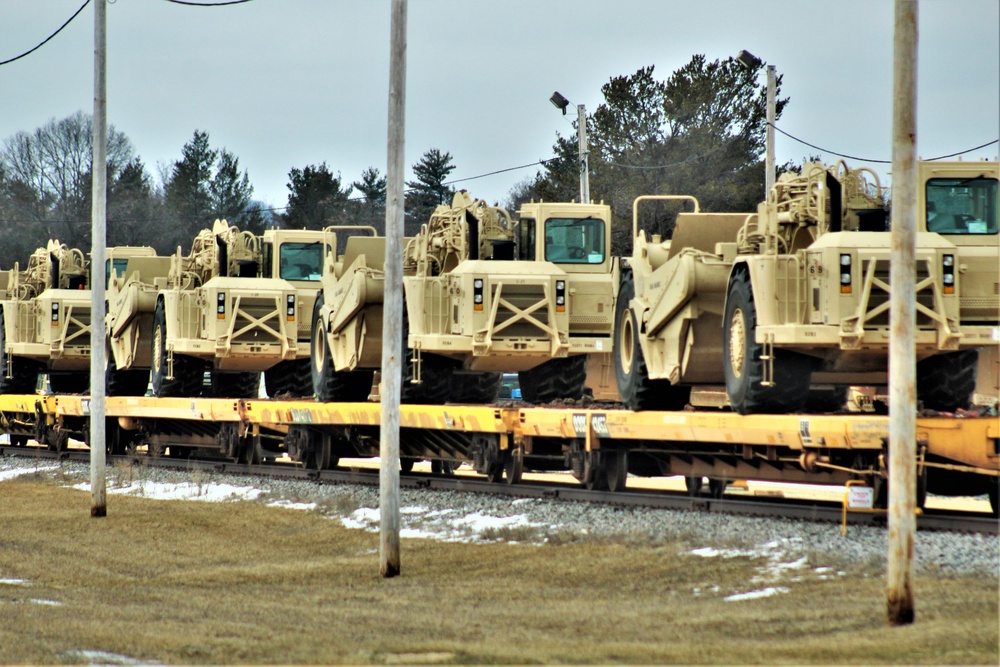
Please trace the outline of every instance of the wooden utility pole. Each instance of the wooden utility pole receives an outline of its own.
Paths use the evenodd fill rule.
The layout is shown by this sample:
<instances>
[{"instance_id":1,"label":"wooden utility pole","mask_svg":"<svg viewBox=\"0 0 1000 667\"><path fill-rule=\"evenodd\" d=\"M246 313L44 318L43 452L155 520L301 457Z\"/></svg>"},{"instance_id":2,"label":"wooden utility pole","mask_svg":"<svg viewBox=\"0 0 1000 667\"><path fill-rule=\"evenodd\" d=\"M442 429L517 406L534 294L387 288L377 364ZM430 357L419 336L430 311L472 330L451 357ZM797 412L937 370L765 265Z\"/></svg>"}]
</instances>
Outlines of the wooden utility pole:
<instances>
[{"instance_id":1,"label":"wooden utility pole","mask_svg":"<svg viewBox=\"0 0 1000 667\"><path fill-rule=\"evenodd\" d=\"M912 586L915 531L916 438L915 343L915 267L917 192L916 159L917 0L895 0L893 79L893 146L892 150L893 196L891 241L892 253L890 275L890 317L891 329L889 365L890 405L889 442L889 543L887 575L888 621L890 625L912 624L914 620L914 604Z\"/></svg>"},{"instance_id":2,"label":"wooden utility pole","mask_svg":"<svg viewBox=\"0 0 1000 667\"><path fill-rule=\"evenodd\" d=\"M578 139L580 170L580 203L585 204L590 204L589 171L589 153L587 131L587 119L585 105L581 104L578 107Z\"/></svg>"},{"instance_id":3,"label":"wooden utility pole","mask_svg":"<svg viewBox=\"0 0 1000 667\"><path fill-rule=\"evenodd\" d=\"M775 182L775 131L774 127L776 110L776 71L774 65L766 65L767 84L766 95L766 149L765 176L766 184L765 201L768 197Z\"/></svg>"},{"instance_id":4,"label":"wooden utility pole","mask_svg":"<svg viewBox=\"0 0 1000 667\"><path fill-rule=\"evenodd\" d=\"M94 89L92 185L91 313L90 418L90 443L92 500L91 517L106 517L106 443L105 420L105 379L106 357L104 322L105 318L105 297L106 193L107 168L106 149L107 124L106 89L106 0L95 0Z\"/></svg>"},{"instance_id":5,"label":"wooden utility pole","mask_svg":"<svg viewBox=\"0 0 1000 667\"><path fill-rule=\"evenodd\" d=\"M404 223L404 172L406 33L407 0L393 0L391 7L390 82L389 91L385 279L381 383L380 478L380 569L382 577L392 577L400 574L399 454L399 415L401 392L401 363L403 348L401 321L403 311L402 246Z\"/></svg>"}]
</instances>

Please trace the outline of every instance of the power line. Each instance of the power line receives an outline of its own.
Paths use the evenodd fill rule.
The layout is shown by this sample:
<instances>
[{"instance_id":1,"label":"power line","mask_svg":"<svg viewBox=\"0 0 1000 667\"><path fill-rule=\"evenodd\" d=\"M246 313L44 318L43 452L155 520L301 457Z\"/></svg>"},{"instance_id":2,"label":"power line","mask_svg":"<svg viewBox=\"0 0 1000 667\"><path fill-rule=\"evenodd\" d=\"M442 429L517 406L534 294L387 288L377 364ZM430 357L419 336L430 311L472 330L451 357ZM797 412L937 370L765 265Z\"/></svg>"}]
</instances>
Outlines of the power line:
<instances>
[{"instance_id":1,"label":"power line","mask_svg":"<svg viewBox=\"0 0 1000 667\"><path fill-rule=\"evenodd\" d=\"M843 158L855 160L862 162L882 164L891 164L893 160L886 160L872 159L853 156L822 148L798 138L784 131L772 124L771 126L777 131L786 136L802 144L819 151ZM936 161L965 154L1000 142L1000 138L962 151L926 159L925 161Z\"/></svg>"},{"instance_id":2,"label":"power line","mask_svg":"<svg viewBox=\"0 0 1000 667\"><path fill-rule=\"evenodd\" d=\"M25 57L29 55L40 48L62 31L66 26L76 18L89 3L90 0L85 0L78 10L64 23L57 30L44 40L33 48L17 56L0 62L0 66L8 64Z\"/></svg>"},{"instance_id":3,"label":"power line","mask_svg":"<svg viewBox=\"0 0 1000 667\"><path fill-rule=\"evenodd\" d=\"M253 0L231 0L219 2L203 3L181 0L165 0L168 2L181 5L199 7L212 7L232 5L247 3Z\"/></svg>"}]
</instances>

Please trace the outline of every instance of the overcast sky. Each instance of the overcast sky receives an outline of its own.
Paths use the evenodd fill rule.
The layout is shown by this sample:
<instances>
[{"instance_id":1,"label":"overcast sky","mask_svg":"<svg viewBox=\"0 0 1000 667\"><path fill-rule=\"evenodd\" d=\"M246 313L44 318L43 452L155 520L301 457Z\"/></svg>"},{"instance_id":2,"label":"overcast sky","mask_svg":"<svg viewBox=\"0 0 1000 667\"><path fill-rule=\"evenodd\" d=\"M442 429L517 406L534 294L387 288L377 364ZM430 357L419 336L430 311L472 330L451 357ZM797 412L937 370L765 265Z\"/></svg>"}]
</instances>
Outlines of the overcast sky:
<instances>
[{"instance_id":1,"label":"overcast sky","mask_svg":"<svg viewBox=\"0 0 1000 667\"><path fill-rule=\"evenodd\" d=\"M463 179L548 158L557 134L570 135L573 127L548 101L554 90L592 111L602 102L600 87L610 79L652 64L661 81L699 52L714 61L746 49L775 67L784 78L781 94L791 99L777 127L822 148L868 159L891 159L893 0L410 0L408 18L406 160L408 170L431 147L453 154L453 179ZM324 162L349 183L371 165L386 173L390 0L261 0L227 7L197 8L155 0L116 0L108 6L108 121L128 136L156 181L159 165L171 165L196 129L209 132L212 146L230 149L248 172L257 198L277 208L287 203L289 169ZM918 151L924 158L957 152L1000 137L1000 2L996 0L920 0ZM0 68L0 140L93 106L93 8L89 5L67 28L37 52ZM84 0L0 0L0 62L34 47L73 14ZM512 185L538 171L533 167L462 183L476 198L504 200ZM777 163L799 159L815 151L779 134L776 140ZM997 156L997 144L966 156L970 159Z\"/></svg>"}]
</instances>

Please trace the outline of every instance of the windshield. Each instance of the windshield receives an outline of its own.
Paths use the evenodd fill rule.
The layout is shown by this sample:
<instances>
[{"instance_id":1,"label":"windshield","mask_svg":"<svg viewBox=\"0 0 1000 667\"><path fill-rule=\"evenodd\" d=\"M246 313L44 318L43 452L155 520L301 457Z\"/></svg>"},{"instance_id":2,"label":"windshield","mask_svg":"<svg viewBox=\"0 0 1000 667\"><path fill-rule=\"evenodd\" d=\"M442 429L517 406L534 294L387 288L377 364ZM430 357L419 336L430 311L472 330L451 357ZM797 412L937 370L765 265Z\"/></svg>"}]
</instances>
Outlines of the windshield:
<instances>
[{"instance_id":1,"label":"windshield","mask_svg":"<svg viewBox=\"0 0 1000 667\"><path fill-rule=\"evenodd\" d=\"M545 259L552 262L568 264L602 264L605 258L605 223L601 220L593 218L549 218L545 223Z\"/></svg>"},{"instance_id":2,"label":"windshield","mask_svg":"<svg viewBox=\"0 0 1000 667\"><path fill-rule=\"evenodd\" d=\"M997 205L998 181L991 178L938 178L927 181L926 193L927 231L945 234L996 234L998 230L998 210Z\"/></svg>"},{"instance_id":3,"label":"windshield","mask_svg":"<svg viewBox=\"0 0 1000 667\"><path fill-rule=\"evenodd\" d=\"M296 280L317 281L321 279L323 260L323 248L320 242L306 243L300 243L286 242L281 245L279 250L280 256L280 278L288 280Z\"/></svg>"},{"instance_id":4,"label":"windshield","mask_svg":"<svg viewBox=\"0 0 1000 667\"><path fill-rule=\"evenodd\" d=\"M105 263L106 269L106 284L110 284L110 280L112 269L117 273L119 277L123 276L127 268L128 262L128 258L116 258L112 260L108 259Z\"/></svg>"}]
</instances>

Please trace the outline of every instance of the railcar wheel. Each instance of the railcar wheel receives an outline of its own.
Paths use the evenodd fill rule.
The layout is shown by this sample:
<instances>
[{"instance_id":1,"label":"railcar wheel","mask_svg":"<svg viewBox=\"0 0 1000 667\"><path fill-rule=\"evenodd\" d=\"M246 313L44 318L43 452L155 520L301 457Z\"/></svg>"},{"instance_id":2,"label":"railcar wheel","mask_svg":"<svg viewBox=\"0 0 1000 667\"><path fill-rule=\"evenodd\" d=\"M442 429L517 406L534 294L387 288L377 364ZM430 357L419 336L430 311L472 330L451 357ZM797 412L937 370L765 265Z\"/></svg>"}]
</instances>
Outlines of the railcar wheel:
<instances>
[{"instance_id":1,"label":"railcar wheel","mask_svg":"<svg viewBox=\"0 0 1000 667\"><path fill-rule=\"evenodd\" d=\"M400 468L401 472L405 473L409 473L413 470L416 460L412 458L406 457L400 457Z\"/></svg>"},{"instance_id":2,"label":"railcar wheel","mask_svg":"<svg viewBox=\"0 0 1000 667\"><path fill-rule=\"evenodd\" d=\"M691 387L674 386L668 380L650 380L639 337L639 327L629 302L634 298L634 283L631 271L625 271L622 276L616 308L614 337L615 377L618 390L624 404L632 410L682 410L690 400Z\"/></svg>"},{"instance_id":3,"label":"railcar wheel","mask_svg":"<svg viewBox=\"0 0 1000 667\"><path fill-rule=\"evenodd\" d=\"M12 434L10 437L10 444L15 447L26 447L29 437L22 435L16 435Z\"/></svg>"},{"instance_id":4,"label":"railcar wheel","mask_svg":"<svg viewBox=\"0 0 1000 667\"><path fill-rule=\"evenodd\" d=\"M332 449L331 441L329 437L317 433L312 435L313 442L312 467L316 470L324 470L331 468L332 457L331 453Z\"/></svg>"},{"instance_id":5,"label":"railcar wheel","mask_svg":"<svg viewBox=\"0 0 1000 667\"><path fill-rule=\"evenodd\" d=\"M501 461L493 464L487 472L486 475L487 479L492 483L498 483L503 480L504 472L504 462Z\"/></svg>"},{"instance_id":6,"label":"railcar wheel","mask_svg":"<svg viewBox=\"0 0 1000 667\"><path fill-rule=\"evenodd\" d=\"M523 455L524 451L522 447L517 446L509 449L504 461L504 472L507 483L511 485L517 484L521 482L523 474Z\"/></svg>"},{"instance_id":7,"label":"railcar wheel","mask_svg":"<svg viewBox=\"0 0 1000 667\"><path fill-rule=\"evenodd\" d=\"M608 490L614 493L624 491L626 487L627 481L628 463L627 450L623 449L617 449L606 453L605 469L606 473L606 481Z\"/></svg>"},{"instance_id":8,"label":"railcar wheel","mask_svg":"<svg viewBox=\"0 0 1000 667\"><path fill-rule=\"evenodd\" d=\"M1000 478L993 477L989 479L988 495L992 511L994 517L1000 516Z\"/></svg>"},{"instance_id":9,"label":"railcar wheel","mask_svg":"<svg viewBox=\"0 0 1000 667\"><path fill-rule=\"evenodd\" d=\"M704 479L702 476L685 476L685 487L688 495L693 497L700 496L703 485Z\"/></svg>"},{"instance_id":10,"label":"railcar wheel","mask_svg":"<svg viewBox=\"0 0 1000 667\"><path fill-rule=\"evenodd\" d=\"M713 479L709 479L709 492L711 497L717 499L723 498L726 489L729 483L728 480L711 478Z\"/></svg>"},{"instance_id":11,"label":"railcar wheel","mask_svg":"<svg viewBox=\"0 0 1000 667\"><path fill-rule=\"evenodd\" d=\"M800 410L808 397L812 363L807 357L784 350L774 350L773 382L769 387L763 384L765 363L763 345L755 341L757 317L749 276L744 272L737 272L732 278L728 293L723 330L723 363L727 394L733 410L741 414L760 413L792 413Z\"/></svg>"}]
</instances>

